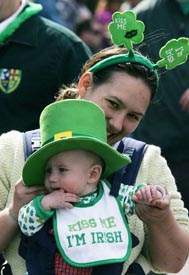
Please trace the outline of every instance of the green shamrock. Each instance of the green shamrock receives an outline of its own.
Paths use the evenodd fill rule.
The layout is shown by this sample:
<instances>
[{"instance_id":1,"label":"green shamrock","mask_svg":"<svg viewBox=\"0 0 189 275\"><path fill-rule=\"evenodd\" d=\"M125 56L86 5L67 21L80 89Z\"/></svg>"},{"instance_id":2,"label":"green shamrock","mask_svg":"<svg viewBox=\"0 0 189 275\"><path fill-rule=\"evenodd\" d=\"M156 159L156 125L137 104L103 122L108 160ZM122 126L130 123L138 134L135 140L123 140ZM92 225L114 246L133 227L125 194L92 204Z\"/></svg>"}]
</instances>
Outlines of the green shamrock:
<instances>
[{"instance_id":1,"label":"green shamrock","mask_svg":"<svg viewBox=\"0 0 189 275\"><path fill-rule=\"evenodd\" d=\"M29 230L32 231L36 230L35 229L35 227L33 226L29 226ZM33 235L33 234L32 233L32 235Z\"/></svg>"},{"instance_id":2,"label":"green shamrock","mask_svg":"<svg viewBox=\"0 0 189 275\"><path fill-rule=\"evenodd\" d=\"M113 21L109 24L108 28L111 34L111 39L113 43L119 46L124 45L128 50L132 50L133 47L132 44L137 44L143 41L144 37L144 32L145 26L143 22L138 20L136 20L136 16L134 12L129 10L123 13L117 12L115 12L112 16Z\"/></svg>"},{"instance_id":3,"label":"green shamrock","mask_svg":"<svg viewBox=\"0 0 189 275\"><path fill-rule=\"evenodd\" d=\"M169 41L160 49L159 54L160 58L163 58L157 62L157 65L160 67L165 66L167 70L170 70L181 64L185 63L189 54L189 39L185 37L182 37L178 39L173 39Z\"/></svg>"},{"instance_id":4,"label":"green shamrock","mask_svg":"<svg viewBox=\"0 0 189 275\"><path fill-rule=\"evenodd\" d=\"M28 229L25 223L23 226L24 231L25 230L27 230Z\"/></svg>"},{"instance_id":5,"label":"green shamrock","mask_svg":"<svg viewBox=\"0 0 189 275\"><path fill-rule=\"evenodd\" d=\"M34 223L34 218L33 220L30 216L29 221L30 224Z\"/></svg>"}]
</instances>

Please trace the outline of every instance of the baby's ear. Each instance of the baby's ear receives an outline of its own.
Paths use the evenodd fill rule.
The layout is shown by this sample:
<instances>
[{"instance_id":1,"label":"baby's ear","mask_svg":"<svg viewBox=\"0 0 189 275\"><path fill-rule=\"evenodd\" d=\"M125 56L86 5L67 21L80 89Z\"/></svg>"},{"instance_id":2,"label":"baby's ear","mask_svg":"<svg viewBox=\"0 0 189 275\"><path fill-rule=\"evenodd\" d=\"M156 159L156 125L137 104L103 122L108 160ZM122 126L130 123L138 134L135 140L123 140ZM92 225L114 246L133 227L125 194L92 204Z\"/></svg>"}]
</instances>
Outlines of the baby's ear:
<instances>
[{"instance_id":1,"label":"baby's ear","mask_svg":"<svg viewBox=\"0 0 189 275\"><path fill-rule=\"evenodd\" d=\"M100 177L101 177L102 169L101 165L96 164L92 166L91 166L89 174L88 182L90 183L94 183L99 181Z\"/></svg>"}]
</instances>

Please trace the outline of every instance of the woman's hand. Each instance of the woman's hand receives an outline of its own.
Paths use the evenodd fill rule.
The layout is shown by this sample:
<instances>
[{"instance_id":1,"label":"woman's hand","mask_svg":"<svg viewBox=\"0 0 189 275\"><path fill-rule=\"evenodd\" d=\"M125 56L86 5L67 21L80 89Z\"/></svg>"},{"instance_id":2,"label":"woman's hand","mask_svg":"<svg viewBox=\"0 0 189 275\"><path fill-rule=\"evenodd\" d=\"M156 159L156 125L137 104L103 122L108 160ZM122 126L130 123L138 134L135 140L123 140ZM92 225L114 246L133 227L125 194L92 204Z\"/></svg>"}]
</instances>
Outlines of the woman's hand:
<instances>
[{"instance_id":1,"label":"woman's hand","mask_svg":"<svg viewBox=\"0 0 189 275\"><path fill-rule=\"evenodd\" d=\"M22 206L26 204L30 201L35 197L41 194L46 194L46 189L42 186L38 186L28 187L23 184L22 180L19 180L15 185L14 195L13 196L13 200L9 207L1 211L0 216L0 233L1 231L0 240L0 252L4 251L9 245L10 244L12 240L18 232L19 227L17 222L18 216L19 211Z\"/></svg>"},{"instance_id":2,"label":"woman's hand","mask_svg":"<svg viewBox=\"0 0 189 275\"><path fill-rule=\"evenodd\" d=\"M18 214L21 207L29 202L35 197L42 194L46 194L47 192L44 186L33 186L29 187L24 185L22 179L20 179L15 185L14 195L13 197L13 201L10 205L9 210L12 216L16 219L18 218Z\"/></svg>"},{"instance_id":3,"label":"woman's hand","mask_svg":"<svg viewBox=\"0 0 189 275\"><path fill-rule=\"evenodd\" d=\"M147 185L140 189L139 189L133 197L136 203L136 213L137 215L145 224L158 223L162 222L166 218L169 213L170 209L170 199L168 194L166 190L162 187L158 185ZM161 190L162 188L163 192Z\"/></svg>"},{"instance_id":4,"label":"woman's hand","mask_svg":"<svg viewBox=\"0 0 189 275\"><path fill-rule=\"evenodd\" d=\"M158 269L164 271L163 273L176 273L180 271L184 264L187 256L189 252L189 235L177 222L170 208L170 199L167 190L163 199L158 199L155 204L147 204L141 200L136 201L136 213L139 218L147 225L148 233L148 239L146 243L148 247L148 253L151 259L152 265ZM142 196L146 199L152 195L145 197L144 192Z\"/></svg>"},{"instance_id":5,"label":"woman's hand","mask_svg":"<svg viewBox=\"0 0 189 275\"><path fill-rule=\"evenodd\" d=\"M150 205L142 203L136 203L136 213L139 218L146 224L148 225L151 224L158 224L164 221L169 214L170 210L170 200L168 195L167 194L163 200L161 199L155 201L155 203Z\"/></svg>"}]
</instances>

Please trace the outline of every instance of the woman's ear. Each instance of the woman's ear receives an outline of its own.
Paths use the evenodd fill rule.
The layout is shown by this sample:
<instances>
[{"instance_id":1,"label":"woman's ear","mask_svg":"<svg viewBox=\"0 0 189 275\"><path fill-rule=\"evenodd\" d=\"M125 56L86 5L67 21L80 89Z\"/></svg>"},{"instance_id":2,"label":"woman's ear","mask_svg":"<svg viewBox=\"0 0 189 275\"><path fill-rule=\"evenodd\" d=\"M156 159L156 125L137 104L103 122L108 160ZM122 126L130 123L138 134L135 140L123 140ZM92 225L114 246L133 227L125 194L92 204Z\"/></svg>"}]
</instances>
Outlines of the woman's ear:
<instances>
[{"instance_id":1,"label":"woman's ear","mask_svg":"<svg viewBox=\"0 0 189 275\"><path fill-rule=\"evenodd\" d=\"M100 178L102 173L102 169L101 165L97 164L95 164L91 166L89 174L88 183L94 183L98 182Z\"/></svg>"},{"instance_id":2,"label":"woman's ear","mask_svg":"<svg viewBox=\"0 0 189 275\"><path fill-rule=\"evenodd\" d=\"M88 88L92 85L93 81L93 74L90 72L85 72L81 77L78 84L78 90L80 98L83 98L85 95L87 91L87 87Z\"/></svg>"}]
</instances>

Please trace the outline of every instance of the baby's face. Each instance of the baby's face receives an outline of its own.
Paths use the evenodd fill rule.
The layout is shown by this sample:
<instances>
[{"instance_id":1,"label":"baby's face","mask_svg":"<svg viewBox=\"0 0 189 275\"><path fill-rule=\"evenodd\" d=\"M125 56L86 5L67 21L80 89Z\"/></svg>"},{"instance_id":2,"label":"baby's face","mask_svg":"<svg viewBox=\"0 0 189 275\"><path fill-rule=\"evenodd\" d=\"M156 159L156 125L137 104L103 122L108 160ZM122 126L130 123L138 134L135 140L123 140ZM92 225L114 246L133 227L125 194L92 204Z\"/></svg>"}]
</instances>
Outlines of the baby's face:
<instances>
[{"instance_id":1,"label":"baby's face","mask_svg":"<svg viewBox=\"0 0 189 275\"><path fill-rule=\"evenodd\" d=\"M88 184L90 173L90 168L92 164L91 159L81 150L72 150L70 151L65 151L54 156L49 160L46 166L45 177L45 186L49 192L56 190L61 190L81 196L89 193L93 190L90 190L90 184Z\"/></svg>"}]
</instances>

